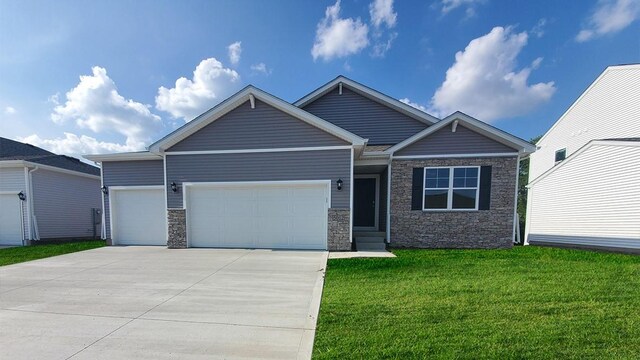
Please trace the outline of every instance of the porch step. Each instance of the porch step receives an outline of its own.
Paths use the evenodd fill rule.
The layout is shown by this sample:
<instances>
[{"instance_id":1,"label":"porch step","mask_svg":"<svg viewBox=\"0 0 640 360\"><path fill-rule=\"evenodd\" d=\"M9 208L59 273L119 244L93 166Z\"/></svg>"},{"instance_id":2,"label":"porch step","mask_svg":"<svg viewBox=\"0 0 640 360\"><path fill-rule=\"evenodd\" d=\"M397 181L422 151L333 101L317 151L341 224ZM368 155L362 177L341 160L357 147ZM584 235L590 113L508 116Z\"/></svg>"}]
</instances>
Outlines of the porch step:
<instances>
[{"instance_id":1,"label":"porch step","mask_svg":"<svg viewBox=\"0 0 640 360\"><path fill-rule=\"evenodd\" d=\"M355 236L356 248L359 251L386 250L386 246L384 242L384 236L363 236L359 233Z\"/></svg>"},{"instance_id":2,"label":"porch step","mask_svg":"<svg viewBox=\"0 0 640 360\"><path fill-rule=\"evenodd\" d=\"M382 250L386 250L386 246L384 242L356 242L356 250L359 251L369 251Z\"/></svg>"},{"instance_id":3,"label":"porch step","mask_svg":"<svg viewBox=\"0 0 640 360\"><path fill-rule=\"evenodd\" d=\"M356 238L361 237L381 237L384 239L386 236L386 232L374 231L354 231L352 235Z\"/></svg>"}]
</instances>

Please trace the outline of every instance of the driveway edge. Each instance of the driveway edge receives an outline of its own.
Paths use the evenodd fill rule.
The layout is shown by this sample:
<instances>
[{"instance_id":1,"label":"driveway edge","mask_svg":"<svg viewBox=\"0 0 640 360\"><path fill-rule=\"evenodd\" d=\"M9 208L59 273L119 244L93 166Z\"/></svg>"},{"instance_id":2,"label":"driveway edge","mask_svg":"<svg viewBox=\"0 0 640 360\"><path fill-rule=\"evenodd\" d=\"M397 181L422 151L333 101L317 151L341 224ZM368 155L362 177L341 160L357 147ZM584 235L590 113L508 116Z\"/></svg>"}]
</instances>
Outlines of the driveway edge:
<instances>
[{"instance_id":1,"label":"driveway edge","mask_svg":"<svg viewBox=\"0 0 640 360\"><path fill-rule=\"evenodd\" d=\"M323 253L322 264L323 262L322 268L318 271L309 307L309 314L305 325L305 329L302 336L298 352L297 359L311 359L313 348L316 327L321 301L329 251Z\"/></svg>"}]
</instances>

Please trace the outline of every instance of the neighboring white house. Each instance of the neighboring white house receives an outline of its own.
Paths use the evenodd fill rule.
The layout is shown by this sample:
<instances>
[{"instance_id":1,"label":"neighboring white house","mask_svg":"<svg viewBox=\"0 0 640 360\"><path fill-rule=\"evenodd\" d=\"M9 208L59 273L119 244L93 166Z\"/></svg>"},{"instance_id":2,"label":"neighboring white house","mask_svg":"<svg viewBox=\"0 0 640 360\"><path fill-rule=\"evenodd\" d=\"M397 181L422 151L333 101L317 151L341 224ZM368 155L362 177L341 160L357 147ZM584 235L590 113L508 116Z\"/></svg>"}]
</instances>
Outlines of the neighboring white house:
<instances>
[{"instance_id":1,"label":"neighboring white house","mask_svg":"<svg viewBox=\"0 0 640 360\"><path fill-rule=\"evenodd\" d=\"M100 169L70 157L55 154L31 145L0 137L0 245L25 245L34 240L81 238L89 238L101 235L101 214Z\"/></svg>"},{"instance_id":2,"label":"neighboring white house","mask_svg":"<svg viewBox=\"0 0 640 360\"><path fill-rule=\"evenodd\" d=\"M526 243L555 244L565 244L611 248L640 249L640 64L609 66L558 120L537 144L538 150L530 156L530 179L528 194L526 236Z\"/></svg>"}]
</instances>

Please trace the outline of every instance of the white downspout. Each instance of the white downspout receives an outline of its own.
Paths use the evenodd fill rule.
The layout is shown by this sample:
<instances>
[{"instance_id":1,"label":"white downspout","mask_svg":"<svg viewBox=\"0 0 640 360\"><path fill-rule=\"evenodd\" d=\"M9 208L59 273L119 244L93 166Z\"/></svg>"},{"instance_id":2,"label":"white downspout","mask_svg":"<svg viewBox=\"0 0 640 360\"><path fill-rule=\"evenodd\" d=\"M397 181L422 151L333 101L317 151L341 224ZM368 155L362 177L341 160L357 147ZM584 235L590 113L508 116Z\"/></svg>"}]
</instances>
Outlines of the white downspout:
<instances>
[{"instance_id":1,"label":"white downspout","mask_svg":"<svg viewBox=\"0 0 640 360\"><path fill-rule=\"evenodd\" d=\"M519 226L519 217L517 212L518 206L518 198L519 182L520 160L520 153L516 160L516 175L514 205L513 222L514 220L513 226L512 243L519 243L520 239Z\"/></svg>"},{"instance_id":2,"label":"white downspout","mask_svg":"<svg viewBox=\"0 0 640 360\"><path fill-rule=\"evenodd\" d=\"M36 221L32 221L32 219L35 220L34 206L33 185L32 175L35 171L39 170L39 166L35 166L35 168L28 171L28 193L29 191L27 202L28 200L28 213L30 226L29 230L30 238L29 240L40 240ZM31 232L33 227L33 233Z\"/></svg>"},{"instance_id":3,"label":"white downspout","mask_svg":"<svg viewBox=\"0 0 640 360\"><path fill-rule=\"evenodd\" d=\"M387 244L390 244L391 240L390 236L391 232L391 179L392 173L391 169L393 154L390 154L387 172L387 196L386 200L387 204L386 223L386 234Z\"/></svg>"}]
</instances>

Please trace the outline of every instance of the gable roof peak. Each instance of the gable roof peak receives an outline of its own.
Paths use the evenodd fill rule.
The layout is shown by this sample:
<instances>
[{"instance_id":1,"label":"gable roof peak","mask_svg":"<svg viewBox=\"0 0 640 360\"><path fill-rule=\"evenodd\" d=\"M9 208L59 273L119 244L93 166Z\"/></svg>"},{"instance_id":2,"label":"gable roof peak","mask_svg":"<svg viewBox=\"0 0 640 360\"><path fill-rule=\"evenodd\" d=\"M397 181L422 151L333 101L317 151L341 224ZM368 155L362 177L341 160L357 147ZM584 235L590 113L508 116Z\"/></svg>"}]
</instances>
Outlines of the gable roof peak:
<instances>
[{"instance_id":1,"label":"gable roof peak","mask_svg":"<svg viewBox=\"0 0 640 360\"><path fill-rule=\"evenodd\" d=\"M360 95L386 106L394 110L402 113L416 120L424 123L430 125L437 123L440 119L423 111L402 102L379 91L362 84L343 75L338 75L337 77L318 88L295 102L294 105L301 108L311 103L325 95L341 84Z\"/></svg>"},{"instance_id":2,"label":"gable roof peak","mask_svg":"<svg viewBox=\"0 0 640 360\"><path fill-rule=\"evenodd\" d=\"M148 150L153 153L160 153L228 113L248 101L254 102L257 99L277 109L339 138L358 146L366 144L367 140L337 126L297 107L269 93L252 85L247 85L242 89L184 125L149 146Z\"/></svg>"}]
</instances>

